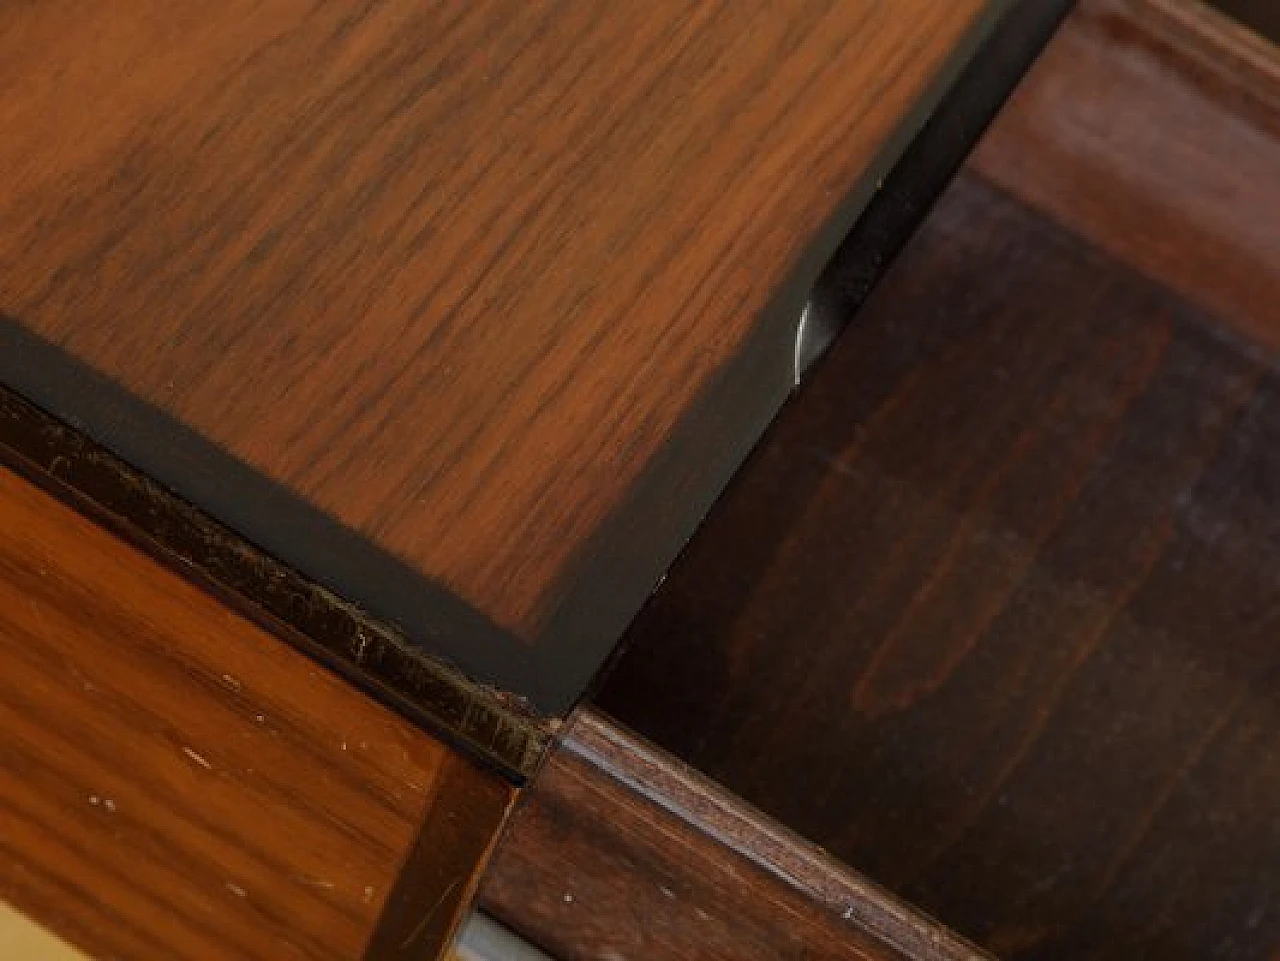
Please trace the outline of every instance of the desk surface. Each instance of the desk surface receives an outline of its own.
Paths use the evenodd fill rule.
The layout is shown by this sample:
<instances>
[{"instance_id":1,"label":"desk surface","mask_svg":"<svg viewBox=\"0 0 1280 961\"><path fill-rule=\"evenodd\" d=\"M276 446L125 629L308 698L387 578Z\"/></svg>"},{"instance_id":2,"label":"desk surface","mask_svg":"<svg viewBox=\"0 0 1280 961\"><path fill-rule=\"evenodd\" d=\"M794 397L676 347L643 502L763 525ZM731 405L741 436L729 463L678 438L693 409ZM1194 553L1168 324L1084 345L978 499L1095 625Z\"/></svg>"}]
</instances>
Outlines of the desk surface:
<instances>
[{"instance_id":1,"label":"desk surface","mask_svg":"<svg viewBox=\"0 0 1280 961\"><path fill-rule=\"evenodd\" d=\"M991 0L702 3L373 2L359 5L268 0L183 4L130 0L107 7L78 3L22 5L0 12L0 117L0 378L282 561L404 632L410 643L480 682L521 695L540 716L569 706L792 386L797 322L812 279L886 171L1005 4Z\"/></svg>"}]
</instances>

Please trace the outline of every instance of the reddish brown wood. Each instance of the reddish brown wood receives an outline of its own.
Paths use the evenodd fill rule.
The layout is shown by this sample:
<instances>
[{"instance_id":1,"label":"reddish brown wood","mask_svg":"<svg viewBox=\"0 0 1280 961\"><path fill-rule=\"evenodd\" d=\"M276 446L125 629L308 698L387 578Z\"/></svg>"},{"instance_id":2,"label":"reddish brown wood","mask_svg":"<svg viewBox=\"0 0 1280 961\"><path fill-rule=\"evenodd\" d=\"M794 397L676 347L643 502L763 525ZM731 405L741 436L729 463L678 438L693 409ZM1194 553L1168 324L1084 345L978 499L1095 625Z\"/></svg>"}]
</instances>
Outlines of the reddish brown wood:
<instances>
[{"instance_id":1,"label":"reddish brown wood","mask_svg":"<svg viewBox=\"0 0 1280 961\"><path fill-rule=\"evenodd\" d=\"M109 9L87 4L13 5L0 14L0 81L6 92L0 149L0 312L97 370L270 480L317 512L357 532L392 558L385 570L417 579L384 608L336 583L338 590L390 620L442 586L493 622L487 634L424 618L414 638L484 680L528 694L546 711L567 708L700 513L791 386L793 332L809 283L879 176L1001 4L983 0L808 0L790 3L433 2L311 3L283 0L185 4L132 0ZM247 537L319 577L342 551L309 551L267 513ZM142 467L196 502L223 492L216 477L196 496L200 470L144 448ZM39 400L105 434L121 423L47 385ZM659 458L677 427L715 419L701 458ZM638 497L643 542L600 533ZM533 643L565 647L536 672L524 664ZM651 466L679 496L643 501ZM547 627L564 608L591 612L574 630ZM227 510L252 510L261 489L227 498ZM699 408L713 382L733 403Z\"/></svg>"},{"instance_id":2,"label":"reddish brown wood","mask_svg":"<svg viewBox=\"0 0 1280 961\"><path fill-rule=\"evenodd\" d=\"M514 818L482 887L483 907L563 961L604 958L682 959L852 961L980 961L983 955L668 755L591 712L581 712Z\"/></svg>"},{"instance_id":3,"label":"reddish brown wood","mask_svg":"<svg viewBox=\"0 0 1280 961\"><path fill-rule=\"evenodd\" d=\"M469 681L453 667L424 655L396 625L379 620L251 544L74 429L0 385L0 460L11 463L112 530L177 570L193 576L236 610L255 619L427 729L444 733L471 757L522 778L535 771L554 732L517 699L496 696L492 689Z\"/></svg>"},{"instance_id":4,"label":"reddish brown wood","mask_svg":"<svg viewBox=\"0 0 1280 961\"><path fill-rule=\"evenodd\" d=\"M1280 125L1270 51L1197 4L1085 3L979 150L974 169L956 183L814 378L775 426L636 624L600 702L616 715L779 819L1004 958L1272 960L1280 949L1280 741L1274 709L1280 600L1280 384L1275 373L1280 273L1276 242Z\"/></svg>"},{"instance_id":5,"label":"reddish brown wood","mask_svg":"<svg viewBox=\"0 0 1280 961\"><path fill-rule=\"evenodd\" d=\"M502 780L477 768L190 584L7 470L0 470L0 722L0 896L98 958L287 958L348 959L360 957L403 864L428 860L414 893L416 918L434 903L438 922L420 930L421 958L444 943L514 793ZM426 850L414 841L422 824Z\"/></svg>"},{"instance_id":6,"label":"reddish brown wood","mask_svg":"<svg viewBox=\"0 0 1280 961\"><path fill-rule=\"evenodd\" d=\"M994 182L1125 262L1154 277L1271 349L1280 343L1280 191L1280 52L1271 44L1201 4L1184 0L1088 0L1052 43L977 152L974 165Z\"/></svg>"}]
</instances>

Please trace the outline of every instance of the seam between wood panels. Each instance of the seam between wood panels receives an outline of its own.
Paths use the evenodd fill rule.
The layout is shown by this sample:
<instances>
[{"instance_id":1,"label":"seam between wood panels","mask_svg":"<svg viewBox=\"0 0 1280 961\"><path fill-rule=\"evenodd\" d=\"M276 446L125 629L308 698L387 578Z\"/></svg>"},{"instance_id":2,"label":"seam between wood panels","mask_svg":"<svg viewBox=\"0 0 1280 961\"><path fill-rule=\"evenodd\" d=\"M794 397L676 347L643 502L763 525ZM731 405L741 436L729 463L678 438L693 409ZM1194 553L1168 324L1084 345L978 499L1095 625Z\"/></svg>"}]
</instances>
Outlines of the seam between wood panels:
<instances>
[{"instance_id":1,"label":"seam between wood panels","mask_svg":"<svg viewBox=\"0 0 1280 961\"><path fill-rule=\"evenodd\" d=\"M549 744L556 722L536 717L519 698L475 682L423 652L393 625L378 619L260 549L7 386L0 386L0 462L14 469L177 570L211 589L234 609L256 621L401 714L519 785L534 773Z\"/></svg>"}]
</instances>

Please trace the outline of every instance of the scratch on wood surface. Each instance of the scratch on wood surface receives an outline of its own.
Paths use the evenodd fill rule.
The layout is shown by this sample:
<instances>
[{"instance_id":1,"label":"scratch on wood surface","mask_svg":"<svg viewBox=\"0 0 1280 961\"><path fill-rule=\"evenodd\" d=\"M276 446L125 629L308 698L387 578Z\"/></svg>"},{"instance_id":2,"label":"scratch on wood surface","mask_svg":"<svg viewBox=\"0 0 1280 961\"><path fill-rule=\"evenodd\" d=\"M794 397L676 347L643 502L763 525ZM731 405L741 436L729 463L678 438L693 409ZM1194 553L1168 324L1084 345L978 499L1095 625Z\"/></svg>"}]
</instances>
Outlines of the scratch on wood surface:
<instances>
[{"instance_id":1,"label":"scratch on wood surface","mask_svg":"<svg viewBox=\"0 0 1280 961\"><path fill-rule=\"evenodd\" d=\"M300 883L307 886L327 890L331 890L335 888L334 882L305 876L299 876L295 879Z\"/></svg>"},{"instance_id":2,"label":"scratch on wood surface","mask_svg":"<svg viewBox=\"0 0 1280 961\"><path fill-rule=\"evenodd\" d=\"M206 769L212 770L212 765L208 760L188 746L183 746L182 751L187 757Z\"/></svg>"},{"instance_id":3,"label":"scratch on wood surface","mask_svg":"<svg viewBox=\"0 0 1280 961\"><path fill-rule=\"evenodd\" d=\"M402 949L410 947L424 931L436 913L458 886L459 882L456 878L447 887L421 920L410 933L401 945Z\"/></svg>"}]
</instances>

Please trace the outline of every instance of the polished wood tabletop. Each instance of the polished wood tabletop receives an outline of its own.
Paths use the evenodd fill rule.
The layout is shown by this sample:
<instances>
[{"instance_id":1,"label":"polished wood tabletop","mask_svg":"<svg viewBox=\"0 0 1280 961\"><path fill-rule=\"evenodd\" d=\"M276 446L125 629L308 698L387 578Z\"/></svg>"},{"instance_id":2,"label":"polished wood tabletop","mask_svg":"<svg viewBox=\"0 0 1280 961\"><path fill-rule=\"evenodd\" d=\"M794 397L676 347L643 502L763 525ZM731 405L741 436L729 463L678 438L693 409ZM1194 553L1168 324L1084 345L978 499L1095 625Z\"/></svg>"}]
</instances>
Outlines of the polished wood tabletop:
<instances>
[{"instance_id":1,"label":"polished wood tabletop","mask_svg":"<svg viewBox=\"0 0 1280 961\"><path fill-rule=\"evenodd\" d=\"M109 6L77 3L8 6L0 14L0 117L0 379L266 552L401 633L406 644L550 717L568 708L794 383L797 328L808 290L827 256L1006 4L992 0L808 0L792 3L571 3L236 0L215 4L133 0Z\"/></svg>"}]
</instances>

